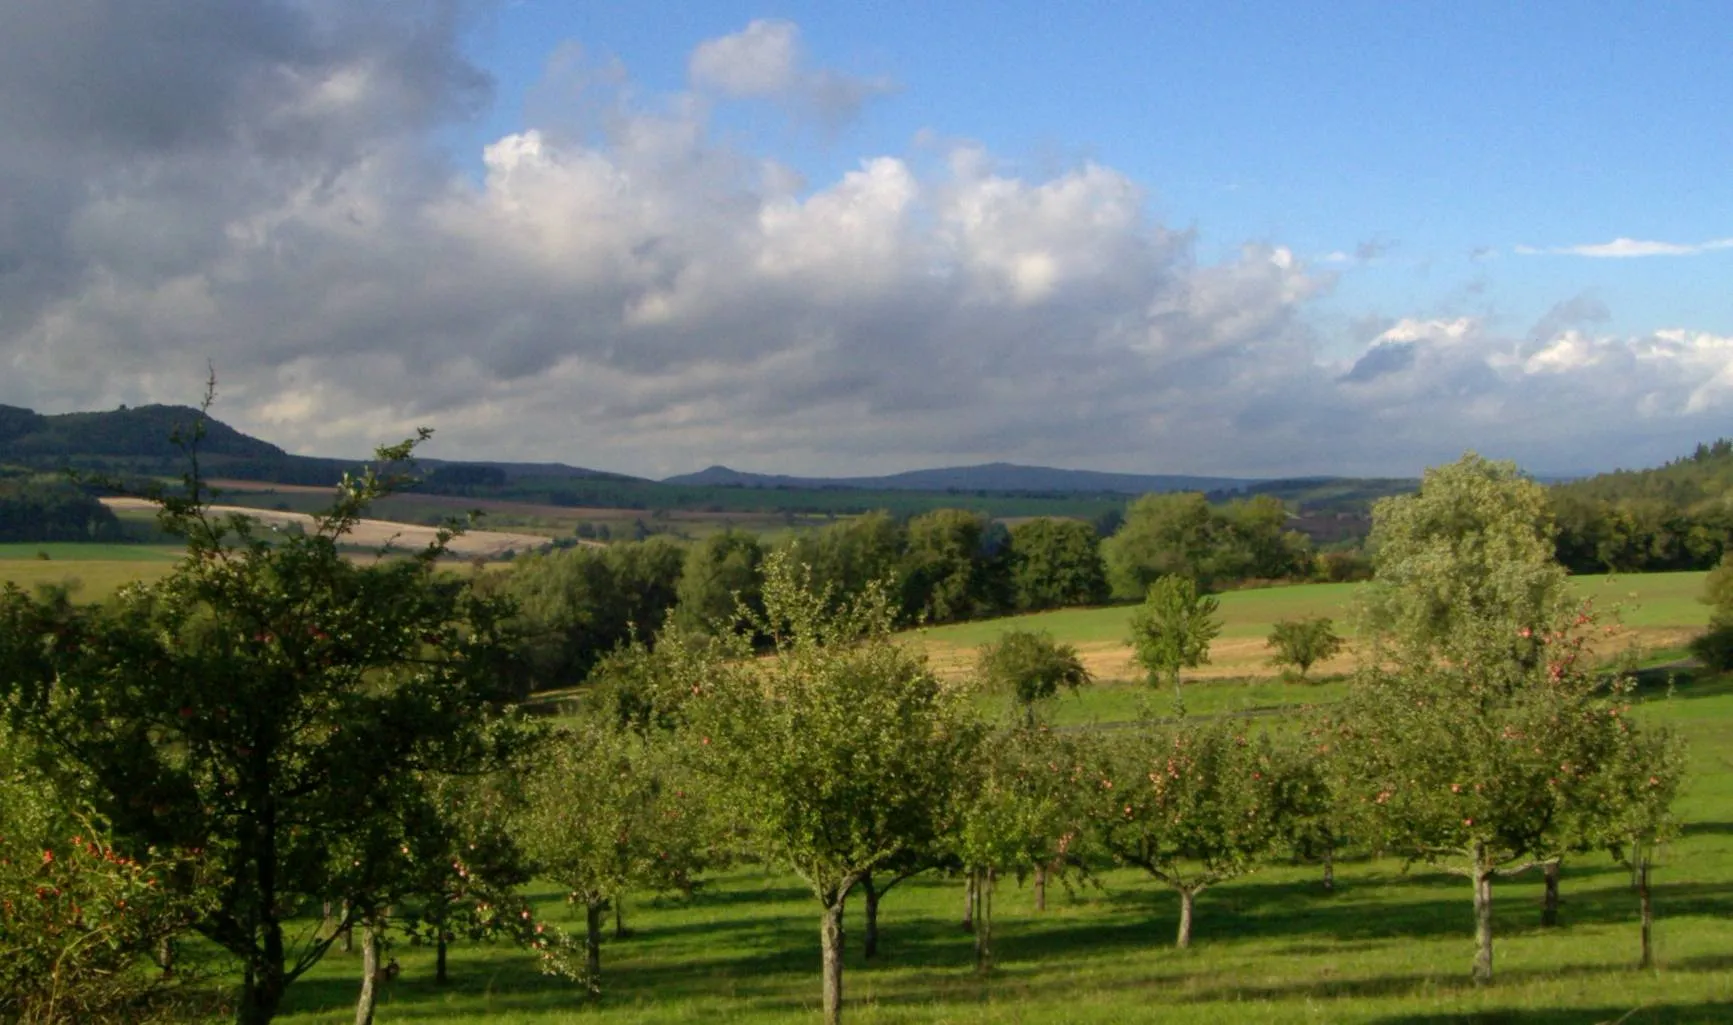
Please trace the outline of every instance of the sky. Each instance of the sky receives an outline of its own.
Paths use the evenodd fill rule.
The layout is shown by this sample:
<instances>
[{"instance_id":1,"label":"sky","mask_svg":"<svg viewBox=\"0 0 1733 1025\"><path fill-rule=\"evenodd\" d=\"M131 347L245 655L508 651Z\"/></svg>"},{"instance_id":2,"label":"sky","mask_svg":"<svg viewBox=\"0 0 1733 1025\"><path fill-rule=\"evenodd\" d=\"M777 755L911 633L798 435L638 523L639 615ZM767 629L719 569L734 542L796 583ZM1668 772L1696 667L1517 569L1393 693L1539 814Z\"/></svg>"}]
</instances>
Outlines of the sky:
<instances>
[{"instance_id":1,"label":"sky","mask_svg":"<svg viewBox=\"0 0 1733 1025\"><path fill-rule=\"evenodd\" d=\"M660 478L717 463L760 472L847 475L996 461L1146 473L1408 475L1472 448L1546 474L1653 465L1733 430L1733 70L1724 57L1733 11L1726 3L987 3L572 3L567 0L16 0L0 12L0 402L53 412L199 399L208 365L218 376L217 418L300 453L355 457L429 425L437 458L553 461Z\"/></svg>"}]
</instances>

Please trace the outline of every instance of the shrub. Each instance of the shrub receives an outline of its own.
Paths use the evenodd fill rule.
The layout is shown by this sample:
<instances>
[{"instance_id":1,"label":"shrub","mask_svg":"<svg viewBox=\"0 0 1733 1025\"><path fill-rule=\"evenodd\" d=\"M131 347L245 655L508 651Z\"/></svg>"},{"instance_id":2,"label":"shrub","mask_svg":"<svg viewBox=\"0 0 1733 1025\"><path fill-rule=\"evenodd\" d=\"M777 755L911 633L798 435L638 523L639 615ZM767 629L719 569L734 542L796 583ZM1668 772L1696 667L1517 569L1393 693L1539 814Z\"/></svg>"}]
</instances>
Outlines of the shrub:
<instances>
[{"instance_id":1,"label":"shrub","mask_svg":"<svg viewBox=\"0 0 1733 1025\"><path fill-rule=\"evenodd\" d=\"M1269 659L1270 665L1295 667L1301 680L1305 678L1311 666L1318 662L1325 661L1337 654L1344 645L1344 640L1334 632L1332 620L1327 617L1305 617L1298 620L1278 620L1266 644L1276 652Z\"/></svg>"},{"instance_id":2,"label":"shrub","mask_svg":"<svg viewBox=\"0 0 1733 1025\"><path fill-rule=\"evenodd\" d=\"M1733 670L1733 623L1724 622L1712 627L1706 632L1693 639L1689 646L1691 652L1709 668L1718 672Z\"/></svg>"}]
</instances>

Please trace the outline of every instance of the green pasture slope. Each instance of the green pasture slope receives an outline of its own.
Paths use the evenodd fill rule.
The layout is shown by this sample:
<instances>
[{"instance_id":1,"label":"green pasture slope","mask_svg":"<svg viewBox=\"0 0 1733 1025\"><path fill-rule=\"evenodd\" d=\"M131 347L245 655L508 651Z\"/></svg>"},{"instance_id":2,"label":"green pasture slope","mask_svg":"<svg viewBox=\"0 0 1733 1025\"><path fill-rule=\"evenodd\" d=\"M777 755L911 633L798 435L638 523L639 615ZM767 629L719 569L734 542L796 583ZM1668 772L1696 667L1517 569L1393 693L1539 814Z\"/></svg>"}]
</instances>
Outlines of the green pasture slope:
<instances>
[{"instance_id":1,"label":"green pasture slope","mask_svg":"<svg viewBox=\"0 0 1733 1025\"><path fill-rule=\"evenodd\" d=\"M1629 626L1694 628L1707 624L1708 608L1698 601L1706 574L1699 571L1634 575L1572 577L1577 594L1593 599L1602 612L1618 607L1620 619ZM1277 620L1312 615L1334 617L1339 632L1347 633L1353 601L1361 584L1308 584L1235 591L1220 595L1223 639L1266 636ZM1080 645L1103 642L1123 642L1130 636L1129 621L1133 606L1115 606L1098 608L1072 609L936 627L923 632L930 644L977 647L1014 628L1047 631L1062 642Z\"/></svg>"},{"instance_id":2,"label":"green pasture slope","mask_svg":"<svg viewBox=\"0 0 1733 1025\"><path fill-rule=\"evenodd\" d=\"M1690 743L1692 780L1679 809L1689 824L1685 836L1666 851L1657 878L1657 969L1637 971L1636 903L1626 875L1601 856L1573 860L1564 868L1562 925L1547 930L1539 925L1540 880L1532 876L1500 881L1495 889L1497 980L1481 990L1468 981L1473 947L1470 887L1455 877L1384 861L1339 864L1337 891L1324 893L1314 867L1277 864L1208 892L1199 901L1194 947L1185 953L1171 948L1177 901L1136 873L1120 872L1050 890L1048 912L1035 913L1028 889L1006 880L995 899L998 971L983 979L972 970L972 940L959 927L961 883L929 875L903 884L883 902L881 955L870 965L859 955L859 909L850 908L844 1019L859 1023L1345 1023L1431 1025L1470 1021L1547 1025L1733 1021L1733 707L1733 679L1684 682L1672 697L1651 694L1641 714L1676 726ZM576 986L537 975L531 958L505 946L454 947L450 985L433 984L431 952L403 943L392 949L404 972L387 990L377 1021L421 1025L647 1025L668 1022L806 1023L817 1019L818 961L815 904L796 879L747 867L709 881L690 900L642 894L627 904L632 937L604 944L604 996L590 1003ZM299 1025L347 1020L357 985L358 955L333 954L290 993L288 1023ZM548 921L581 929L553 891L540 900Z\"/></svg>"}]
</instances>

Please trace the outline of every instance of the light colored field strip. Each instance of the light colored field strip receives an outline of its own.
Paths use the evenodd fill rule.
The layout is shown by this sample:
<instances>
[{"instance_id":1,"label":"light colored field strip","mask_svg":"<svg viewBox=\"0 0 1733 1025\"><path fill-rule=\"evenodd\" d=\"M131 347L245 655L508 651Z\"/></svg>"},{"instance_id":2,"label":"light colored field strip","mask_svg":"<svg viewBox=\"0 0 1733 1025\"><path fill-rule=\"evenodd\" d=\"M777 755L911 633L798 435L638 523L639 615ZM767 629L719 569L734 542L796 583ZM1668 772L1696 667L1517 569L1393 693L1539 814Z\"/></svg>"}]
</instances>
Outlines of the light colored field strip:
<instances>
[{"instance_id":1,"label":"light colored field strip","mask_svg":"<svg viewBox=\"0 0 1733 1025\"><path fill-rule=\"evenodd\" d=\"M435 539L436 527L365 519L358 522L346 539L347 543L363 547L411 551L424 547ZM452 554L464 558L497 558L509 551L522 552L537 549L549 544L546 537L531 534L473 530L452 539L448 547ZM211 506L209 511L220 514L237 513L268 525L281 526L296 524L311 531L315 524L314 517L303 513L232 506ZM145 499L118 497L103 499L104 504L117 511L155 508Z\"/></svg>"}]
</instances>

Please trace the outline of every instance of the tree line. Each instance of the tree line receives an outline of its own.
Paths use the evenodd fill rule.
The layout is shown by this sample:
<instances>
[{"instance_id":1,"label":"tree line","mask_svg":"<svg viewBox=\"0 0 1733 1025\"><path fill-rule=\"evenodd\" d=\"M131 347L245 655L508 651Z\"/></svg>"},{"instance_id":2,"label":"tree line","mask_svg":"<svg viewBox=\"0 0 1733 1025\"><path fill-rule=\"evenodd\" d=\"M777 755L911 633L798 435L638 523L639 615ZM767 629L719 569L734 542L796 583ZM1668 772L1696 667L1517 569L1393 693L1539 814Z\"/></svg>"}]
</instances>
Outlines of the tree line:
<instances>
[{"instance_id":1,"label":"tree line","mask_svg":"<svg viewBox=\"0 0 1733 1025\"><path fill-rule=\"evenodd\" d=\"M1646 960L1651 852L1677 829L1669 811L1683 774L1679 747L1667 731L1634 723L1630 679L1591 656L1594 611L1572 603L1547 533L1545 495L1508 465L1472 458L1429 472L1420 493L1377 506L1376 574L1361 612L1370 647L1346 701L1285 729L1258 731L1241 719L1146 718L1120 731L1060 732L1045 725L1046 704L1063 689L1089 686L1072 650L1039 637L983 651L981 677L1005 695L1003 717L984 715L969 686L942 683L894 633L908 609L892 577L843 591L790 547L761 556L756 597L737 596L728 628L706 635L671 627L600 658L582 715L555 723L514 712L512 684L539 655L508 597L438 568L440 541L411 559L357 566L339 545L366 505L399 483L370 473L345 482L337 504L309 533L268 544L246 519L211 517L197 485L164 503L165 523L187 537L188 557L164 582L126 589L104 606L72 606L63 595L0 592L0 943L0 1014L36 1022L172 1020L195 990L175 938L196 932L240 967L232 1013L241 1025L271 1022L289 988L339 942L363 945L356 1022L371 1022L388 933L437 946L439 975L456 940L509 939L591 992L602 986L602 932L631 892L690 889L731 862L760 862L800 878L820 926L824 1020L841 1020L846 902L865 901L870 955L887 894L920 871L955 877L980 971L992 971L995 887L1008 876L1048 876L1131 866L1181 898L1175 941L1187 946L1206 891L1280 857L1312 860L1329 887L1345 854L1397 856L1463 875L1475 910L1474 979L1492 981L1494 880L1533 869L1556 884L1559 860L1607 852L1636 872ZM1214 610L1181 564L1147 589L1137 654L1155 682L1199 658ZM539 920L521 895L529 878L553 879L585 913L581 936Z\"/></svg>"},{"instance_id":2,"label":"tree line","mask_svg":"<svg viewBox=\"0 0 1733 1025\"><path fill-rule=\"evenodd\" d=\"M114 513L87 491L58 478L25 473L9 476L0 473L0 543L116 541L124 538L123 528Z\"/></svg>"},{"instance_id":3,"label":"tree line","mask_svg":"<svg viewBox=\"0 0 1733 1025\"><path fill-rule=\"evenodd\" d=\"M866 513L774 546L740 531L722 531L687 550L663 538L521 556L506 573L487 577L483 586L514 603L530 644L522 685L525 692L581 682L607 653L635 638L650 640L673 628L694 636L713 637L735 627L737 606L761 611L766 565L778 551L810 573L813 587L839 605L883 583L895 625L905 627L1142 598L1154 579L1181 574L1214 588L1230 582L1308 577L1322 570L1304 536L1287 529L1285 508L1274 498L1260 497L1212 507L1201 494L1159 494L1135 501L1112 536L1102 540L1094 525L1072 519L1036 518L1006 526L964 509L941 509L900 520L885 512Z\"/></svg>"}]
</instances>

